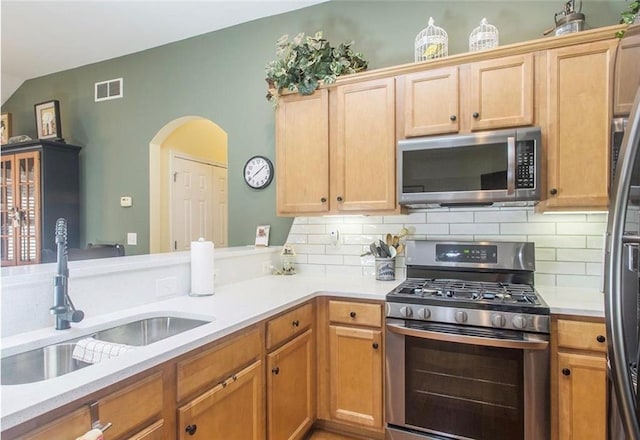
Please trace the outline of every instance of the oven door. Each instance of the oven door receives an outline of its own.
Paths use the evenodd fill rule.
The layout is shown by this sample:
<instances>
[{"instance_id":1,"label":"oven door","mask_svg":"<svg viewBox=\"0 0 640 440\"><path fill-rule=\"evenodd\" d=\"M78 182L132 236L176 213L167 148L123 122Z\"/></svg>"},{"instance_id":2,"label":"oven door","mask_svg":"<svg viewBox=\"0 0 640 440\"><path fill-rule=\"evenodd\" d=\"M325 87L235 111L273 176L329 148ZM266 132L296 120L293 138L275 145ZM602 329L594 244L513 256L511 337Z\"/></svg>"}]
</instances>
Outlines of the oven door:
<instances>
[{"instance_id":1,"label":"oven door","mask_svg":"<svg viewBox=\"0 0 640 440\"><path fill-rule=\"evenodd\" d=\"M386 392L387 440L453 439L494 440L499 439L522 440L549 439L549 360L548 335L530 334L521 332L399 320L387 318L386 331Z\"/></svg>"}]
</instances>

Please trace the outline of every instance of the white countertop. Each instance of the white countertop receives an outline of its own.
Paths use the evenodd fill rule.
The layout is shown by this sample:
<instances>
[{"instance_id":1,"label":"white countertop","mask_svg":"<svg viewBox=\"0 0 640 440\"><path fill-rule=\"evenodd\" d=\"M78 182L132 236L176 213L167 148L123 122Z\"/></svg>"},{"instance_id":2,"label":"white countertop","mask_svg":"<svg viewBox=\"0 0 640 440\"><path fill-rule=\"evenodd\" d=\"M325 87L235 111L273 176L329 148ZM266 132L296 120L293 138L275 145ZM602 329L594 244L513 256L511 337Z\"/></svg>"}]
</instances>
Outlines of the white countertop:
<instances>
[{"instance_id":1,"label":"white countertop","mask_svg":"<svg viewBox=\"0 0 640 440\"><path fill-rule=\"evenodd\" d=\"M82 336L140 318L166 315L186 317L213 321L202 326L144 347L139 347L123 356L106 360L72 373L42 382L0 387L2 402L0 423L3 430L7 429L178 356L319 295L334 295L349 298L384 300L386 294L403 280L382 283L371 278L296 275L292 276L265 276L216 288L215 296L195 297L183 296L128 309L124 311L86 318L71 329L63 332L48 328L1 339L3 356ZM554 314L604 316L603 295L595 289L537 287Z\"/></svg>"}]
</instances>

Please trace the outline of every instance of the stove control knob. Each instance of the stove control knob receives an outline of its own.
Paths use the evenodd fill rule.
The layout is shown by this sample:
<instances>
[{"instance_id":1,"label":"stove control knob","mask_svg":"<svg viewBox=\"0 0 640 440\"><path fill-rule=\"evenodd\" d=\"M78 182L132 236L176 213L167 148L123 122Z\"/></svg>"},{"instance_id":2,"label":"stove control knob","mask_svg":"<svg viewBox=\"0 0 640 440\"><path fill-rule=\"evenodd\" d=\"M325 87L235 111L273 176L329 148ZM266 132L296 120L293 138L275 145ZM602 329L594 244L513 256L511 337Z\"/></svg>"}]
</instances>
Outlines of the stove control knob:
<instances>
[{"instance_id":1,"label":"stove control knob","mask_svg":"<svg viewBox=\"0 0 640 440\"><path fill-rule=\"evenodd\" d=\"M408 306L404 306L400 308L400 314L404 316L405 317L411 317L413 314L412 308Z\"/></svg>"},{"instance_id":2,"label":"stove control knob","mask_svg":"<svg viewBox=\"0 0 640 440\"><path fill-rule=\"evenodd\" d=\"M429 309L427 308L420 308L418 311L418 315L419 319L425 320L429 318L431 315L431 313Z\"/></svg>"},{"instance_id":3,"label":"stove control knob","mask_svg":"<svg viewBox=\"0 0 640 440\"><path fill-rule=\"evenodd\" d=\"M506 319L503 315L499 314L494 314L491 319L492 325L495 327L504 327L506 324Z\"/></svg>"},{"instance_id":4,"label":"stove control knob","mask_svg":"<svg viewBox=\"0 0 640 440\"><path fill-rule=\"evenodd\" d=\"M527 321L525 317L521 315L517 315L512 319L512 323L515 328L520 329L524 329L527 325Z\"/></svg>"},{"instance_id":5,"label":"stove control knob","mask_svg":"<svg viewBox=\"0 0 640 440\"><path fill-rule=\"evenodd\" d=\"M467 313L464 311L457 311L455 314L455 320L459 323L464 323L467 321L468 317Z\"/></svg>"}]
</instances>

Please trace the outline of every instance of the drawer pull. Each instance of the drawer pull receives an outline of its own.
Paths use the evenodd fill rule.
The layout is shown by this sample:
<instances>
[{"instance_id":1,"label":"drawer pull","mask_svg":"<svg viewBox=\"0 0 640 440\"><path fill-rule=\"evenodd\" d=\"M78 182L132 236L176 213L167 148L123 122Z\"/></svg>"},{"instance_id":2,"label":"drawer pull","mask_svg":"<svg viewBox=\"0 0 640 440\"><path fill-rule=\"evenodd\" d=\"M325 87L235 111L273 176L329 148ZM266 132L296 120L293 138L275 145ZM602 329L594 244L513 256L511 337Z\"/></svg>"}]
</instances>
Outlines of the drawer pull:
<instances>
[{"instance_id":1,"label":"drawer pull","mask_svg":"<svg viewBox=\"0 0 640 440\"><path fill-rule=\"evenodd\" d=\"M279 367L275 367L272 369L272 373L276 375L280 374L279 373Z\"/></svg>"},{"instance_id":2,"label":"drawer pull","mask_svg":"<svg viewBox=\"0 0 640 440\"><path fill-rule=\"evenodd\" d=\"M571 374L571 370L568 368L563 368L562 370L562 374L565 376L570 376Z\"/></svg>"},{"instance_id":3,"label":"drawer pull","mask_svg":"<svg viewBox=\"0 0 640 440\"><path fill-rule=\"evenodd\" d=\"M355 311L351 311L349 315L350 315L351 318L355 318L356 317L356 313Z\"/></svg>"},{"instance_id":4,"label":"drawer pull","mask_svg":"<svg viewBox=\"0 0 640 440\"><path fill-rule=\"evenodd\" d=\"M480 116L478 112L474 112L472 115L473 118L476 119L480 117L478 116Z\"/></svg>"},{"instance_id":5,"label":"drawer pull","mask_svg":"<svg viewBox=\"0 0 640 440\"><path fill-rule=\"evenodd\" d=\"M186 431L191 436L195 434L197 430L197 425L193 424L192 425L188 425L185 429L185 433Z\"/></svg>"},{"instance_id":6,"label":"drawer pull","mask_svg":"<svg viewBox=\"0 0 640 440\"><path fill-rule=\"evenodd\" d=\"M299 327L299 323L300 324L299 320L295 320L292 322L292 326L295 327Z\"/></svg>"},{"instance_id":7,"label":"drawer pull","mask_svg":"<svg viewBox=\"0 0 640 440\"><path fill-rule=\"evenodd\" d=\"M237 380L237 375L234 374L232 377L232 380L235 381Z\"/></svg>"},{"instance_id":8,"label":"drawer pull","mask_svg":"<svg viewBox=\"0 0 640 440\"><path fill-rule=\"evenodd\" d=\"M376 342L375 341L372 345L373 349L377 349L379 348L379 344Z\"/></svg>"},{"instance_id":9,"label":"drawer pull","mask_svg":"<svg viewBox=\"0 0 640 440\"><path fill-rule=\"evenodd\" d=\"M605 336L601 335L598 335L596 338L596 340L600 343L604 343L606 340Z\"/></svg>"},{"instance_id":10,"label":"drawer pull","mask_svg":"<svg viewBox=\"0 0 640 440\"><path fill-rule=\"evenodd\" d=\"M450 118L451 121L455 121L457 118L457 116L455 115L451 115Z\"/></svg>"}]
</instances>

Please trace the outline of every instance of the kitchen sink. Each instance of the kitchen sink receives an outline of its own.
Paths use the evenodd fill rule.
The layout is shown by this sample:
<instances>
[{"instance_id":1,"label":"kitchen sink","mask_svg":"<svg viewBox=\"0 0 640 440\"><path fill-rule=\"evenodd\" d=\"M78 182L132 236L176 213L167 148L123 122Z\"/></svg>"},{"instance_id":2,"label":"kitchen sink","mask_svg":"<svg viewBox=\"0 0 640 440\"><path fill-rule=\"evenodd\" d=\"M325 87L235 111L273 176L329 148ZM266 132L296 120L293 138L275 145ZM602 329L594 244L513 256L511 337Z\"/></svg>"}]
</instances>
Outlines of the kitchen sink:
<instances>
[{"instance_id":1,"label":"kitchen sink","mask_svg":"<svg viewBox=\"0 0 640 440\"><path fill-rule=\"evenodd\" d=\"M143 346L148 345L208 323L208 321L186 318L165 316L142 319L95 333L93 337L101 341L136 346Z\"/></svg>"},{"instance_id":2,"label":"kitchen sink","mask_svg":"<svg viewBox=\"0 0 640 440\"><path fill-rule=\"evenodd\" d=\"M57 377L91 365L91 364L74 359L72 355L76 343L60 343L6 357L1 359L0 371L1 385L14 385L23 384L41 381Z\"/></svg>"},{"instance_id":3,"label":"kitchen sink","mask_svg":"<svg viewBox=\"0 0 640 440\"><path fill-rule=\"evenodd\" d=\"M83 337L4 357L0 361L0 385L13 385L24 384L42 381L64 375L93 364L80 361L71 356L78 340L90 337L101 341L136 346L145 346L211 322L204 320L166 316L141 319L104 330L88 334Z\"/></svg>"}]
</instances>

